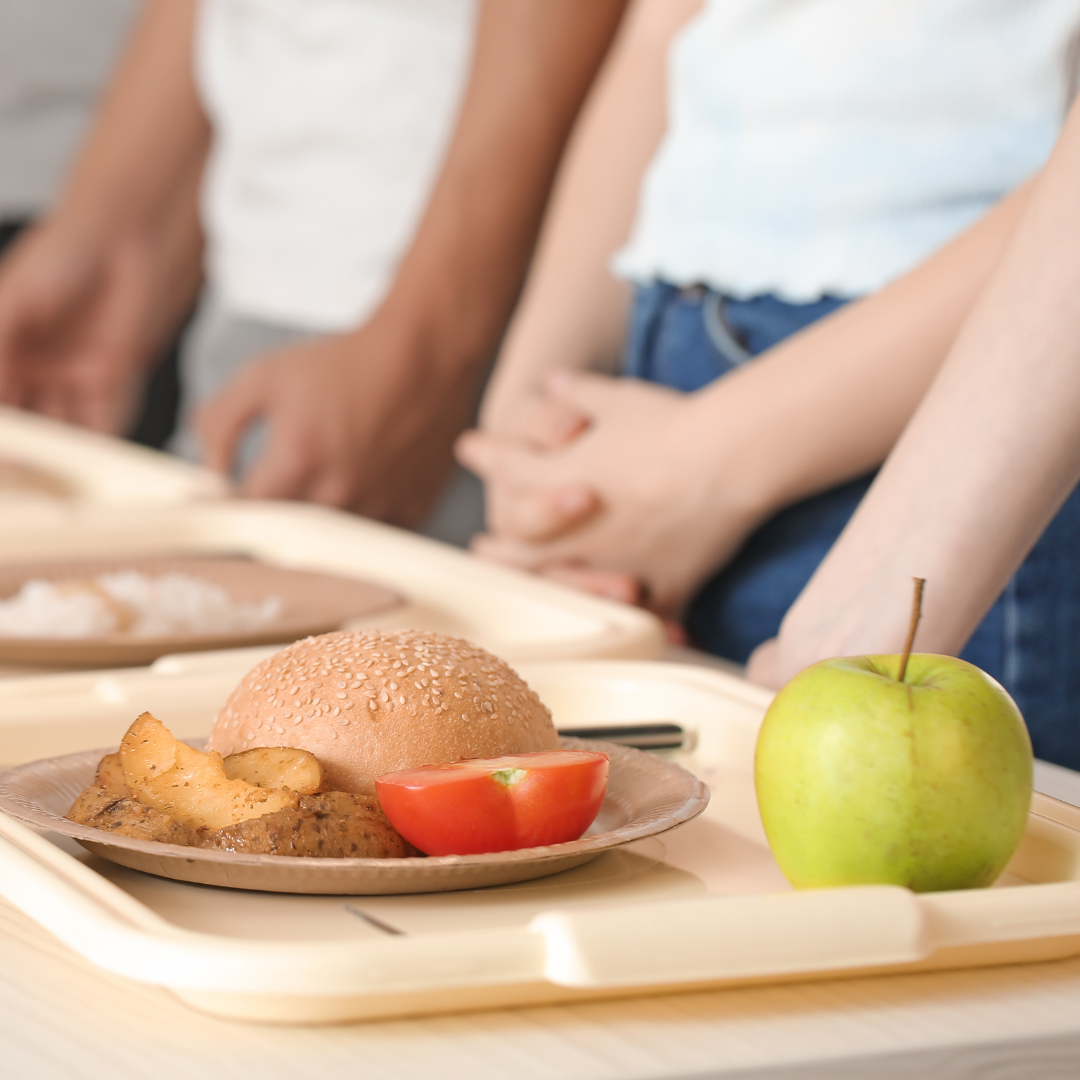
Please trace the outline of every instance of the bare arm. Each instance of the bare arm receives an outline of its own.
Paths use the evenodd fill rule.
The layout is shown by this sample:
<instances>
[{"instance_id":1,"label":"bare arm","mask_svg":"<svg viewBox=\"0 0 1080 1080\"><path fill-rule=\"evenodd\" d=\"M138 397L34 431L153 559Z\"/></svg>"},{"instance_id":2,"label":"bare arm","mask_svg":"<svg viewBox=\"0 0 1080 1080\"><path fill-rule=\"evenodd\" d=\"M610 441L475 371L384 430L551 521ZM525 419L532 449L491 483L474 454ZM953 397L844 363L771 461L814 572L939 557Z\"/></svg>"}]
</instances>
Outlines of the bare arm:
<instances>
[{"instance_id":1,"label":"bare arm","mask_svg":"<svg viewBox=\"0 0 1080 1080\"><path fill-rule=\"evenodd\" d=\"M918 267L870 297L850 305L761 355L758 359L700 392L699 409L709 412L727 433L718 435L725 453L738 455L737 475L726 475L726 482L759 521L786 506L877 468L891 450L936 374L964 321L1006 247L1030 196L1030 183L1016 190L982 219Z\"/></svg>"},{"instance_id":2,"label":"bare arm","mask_svg":"<svg viewBox=\"0 0 1080 1080\"><path fill-rule=\"evenodd\" d=\"M59 203L49 217L19 241L0 269L0 400L117 434L128 423L143 369L192 302L200 281L201 241L197 212L199 178L210 132L197 100L191 72L191 50L196 0L151 0L144 10Z\"/></svg>"},{"instance_id":3,"label":"bare arm","mask_svg":"<svg viewBox=\"0 0 1080 1080\"><path fill-rule=\"evenodd\" d=\"M699 9L701 0L637 0L630 12L573 134L523 297L510 329L482 411L485 427L513 432L520 401L538 390L542 373L556 367L585 367L612 370L619 357L630 291L607 270L611 258L629 234L642 175L662 136L666 122L666 55L673 34Z\"/></svg>"},{"instance_id":4,"label":"bare arm","mask_svg":"<svg viewBox=\"0 0 1080 1080\"><path fill-rule=\"evenodd\" d=\"M752 677L777 686L807 663L827 655L896 650L902 643L912 575L929 580L918 646L925 651L958 653L1080 477L1080 241L1080 111L1074 109L1059 144L1036 184L1010 244L932 386L860 508L785 619L779 638L752 657Z\"/></svg>"},{"instance_id":5,"label":"bare arm","mask_svg":"<svg viewBox=\"0 0 1080 1080\"><path fill-rule=\"evenodd\" d=\"M974 227L915 270L875 296L848 307L696 394L679 394L632 380L577 376L549 386L549 394L565 408L588 418L588 430L558 450L530 447L518 436L474 432L460 443L461 458L487 481L490 536L478 540L478 551L534 570L583 565L606 572L599 580L610 591L612 571L641 582L661 610L677 610L712 572L727 561L755 528L785 506L869 471L885 458L928 387L975 298L1000 257L1029 195L1025 187L1008 198Z\"/></svg>"},{"instance_id":6,"label":"bare arm","mask_svg":"<svg viewBox=\"0 0 1080 1080\"><path fill-rule=\"evenodd\" d=\"M432 356L453 368L487 369L522 286L558 164L575 118L619 26L627 0L489 0L481 8L473 66L455 133L439 178L419 228L378 317L425 324Z\"/></svg>"},{"instance_id":7,"label":"bare arm","mask_svg":"<svg viewBox=\"0 0 1080 1080\"><path fill-rule=\"evenodd\" d=\"M209 125L198 99L193 76L193 42L198 0L148 0L101 105L94 127L65 187L57 214L85 230L98 233L156 225L163 215L172 215L177 195L191 197L191 171L200 169L210 138Z\"/></svg>"},{"instance_id":8,"label":"bare arm","mask_svg":"<svg viewBox=\"0 0 1080 1080\"><path fill-rule=\"evenodd\" d=\"M446 160L421 224L385 301L364 325L354 331L266 356L250 366L206 408L199 423L209 465L222 470L229 468L240 436L257 417L269 421L268 448L244 479L244 491L253 496L302 498L347 507L397 524L415 525L423 519L452 467L452 440L472 420L480 387L520 290L555 172L574 119L618 26L626 0L486 0L481 9L470 80Z\"/></svg>"}]
</instances>

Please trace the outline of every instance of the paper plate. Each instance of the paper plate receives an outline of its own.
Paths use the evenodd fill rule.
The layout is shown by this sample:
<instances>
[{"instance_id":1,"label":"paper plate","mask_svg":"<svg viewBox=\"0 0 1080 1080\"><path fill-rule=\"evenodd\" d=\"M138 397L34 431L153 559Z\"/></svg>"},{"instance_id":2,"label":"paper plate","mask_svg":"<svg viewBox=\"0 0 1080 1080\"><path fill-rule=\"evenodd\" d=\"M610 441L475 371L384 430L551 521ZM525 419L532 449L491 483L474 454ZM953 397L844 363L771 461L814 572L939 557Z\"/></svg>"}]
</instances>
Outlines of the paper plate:
<instances>
[{"instance_id":1,"label":"paper plate","mask_svg":"<svg viewBox=\"0 0 1080 1080\"><path fill-rule=\"evenodd\" d=\"M68 821L63 817L79 793L90 784L98 762L107 751L91 751L32 762L0 774L0 810L23 822L72 837L89 850L117 864L175 880L244 889L292 893L374 895L455 891L526 881L576 867L620 845L664 832L699 815L710 801L707 787L689 772L663 758L615 744L565 738L560 741L565 749L602 750L610 756L609 788L598 818L585 836L571 843L480 855L392 859L348 859L247 855L126 838Z\"/></svg>"},{"instance_id":2,"label":"paper plate","mask_svg":"<svg viewBox=\"0 0 1080 1080\"><path fill-rule=\"evenodd\" d=\"M0 663L89 668L147 665L165 654L289 642L311 635L337 630L345 621L400 606L403 597L382 586L346 576L288 569L240 557L140 558L0 563L0 599L14 595L28 579L77 580L119 570L136 570L152 576L179 572L223 587L234 601L256 601L276 596L283 602L279 616L258 630L211 634L179 634L152 637L118 633L98 637L73 639L0 636Z\"/></svg>"}]
</instances>

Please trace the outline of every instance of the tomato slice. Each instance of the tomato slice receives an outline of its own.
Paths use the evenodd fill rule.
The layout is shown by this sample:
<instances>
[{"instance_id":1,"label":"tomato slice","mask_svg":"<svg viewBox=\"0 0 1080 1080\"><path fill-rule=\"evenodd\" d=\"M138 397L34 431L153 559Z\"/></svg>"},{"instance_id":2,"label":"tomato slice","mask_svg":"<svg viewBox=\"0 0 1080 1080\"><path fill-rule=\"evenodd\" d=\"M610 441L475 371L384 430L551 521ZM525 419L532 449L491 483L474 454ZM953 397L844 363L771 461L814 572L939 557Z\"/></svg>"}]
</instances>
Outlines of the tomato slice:
<instances>
[{"instance_id":1,"label":"tomato slice","mask_svg":"<svg viewBox=\"0 0 1080 1080\"><path fill-rule=\"evenodd\" d=\"M399 833L414 846L429 855L465 855L555 844L578 839L595 819L605 797L608 775L608 756L603 753L561 750L424 766L376 777L376 792L385 813Z\"/></svg>"}]
</instances>

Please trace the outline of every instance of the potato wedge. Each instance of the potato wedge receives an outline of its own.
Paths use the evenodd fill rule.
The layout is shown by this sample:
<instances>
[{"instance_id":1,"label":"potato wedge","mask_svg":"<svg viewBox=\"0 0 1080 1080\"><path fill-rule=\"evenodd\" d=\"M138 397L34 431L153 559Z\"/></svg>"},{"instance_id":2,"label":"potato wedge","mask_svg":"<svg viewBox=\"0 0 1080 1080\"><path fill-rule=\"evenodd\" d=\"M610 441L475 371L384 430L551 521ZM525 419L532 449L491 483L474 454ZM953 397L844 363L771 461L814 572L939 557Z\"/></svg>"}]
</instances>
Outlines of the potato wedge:
<instances>
[{"instance_id":1,"label":"potato wedge","mask_svg":"<svg viewBox=\"0 0 1080 1080\"><path fill-rule=\"evenodd\" d=\"M120 750L120 759L125 781L132 791L140 784L169 770L175 765L177 741L165 726L150 713L144 712L134 722L122 738Z\"/></svg>"},{"instance_id":2,"label":"potato wedge","mask_svg":"<svg viewBox=\"0 0 1080 1080\"><path fill-rule=\"evenodd\" d=\"M231 780L226 775L221 755L216 752L202 753L175 739L164 725L149 713L143 713L132 725L122 740L120 754L125 779L133 795L143 804L162 811L191 827L215 830L286 808L296 808L299 803L298 794L286 788L260 788L238 779Z\"/></svg>"},{"instance_id":3,"label":"potato wedge","mask_svg":"<svg viewBox=\"0 0 1080 1080\"><path fill-rule=\"evenodd\" d=\"M255 747L223 758L225 775L231 780L238 779L257 787L266 788L286 787L302 795L310 795L320 790L324 782L323 769L317 757L308 751L291 747Z\"/></svg>"}]
</instances>

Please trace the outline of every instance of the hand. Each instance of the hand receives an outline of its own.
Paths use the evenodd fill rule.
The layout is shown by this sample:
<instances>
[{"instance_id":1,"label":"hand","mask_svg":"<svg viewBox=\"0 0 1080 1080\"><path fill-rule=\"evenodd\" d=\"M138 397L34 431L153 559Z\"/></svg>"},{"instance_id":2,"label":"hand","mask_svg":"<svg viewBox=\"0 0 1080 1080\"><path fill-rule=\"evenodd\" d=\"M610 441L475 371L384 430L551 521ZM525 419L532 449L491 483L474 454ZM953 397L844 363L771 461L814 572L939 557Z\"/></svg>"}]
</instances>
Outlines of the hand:
<instances>
[{"instance_id":1,"label":"hand","mask_svg":"<svg viewBox=\"0 0 1080 1080\"><path fill-rule=\"evenodd\" d=\"M778 639L771 638L759 645L750 655L745 671L747 678L754 683L774 689L782 687L791 676L786 673L780 653Z\"/></svg>"},{"instance_id":2,"label":"hand","mask_svg":"<svg viewBox=\"0 0 1080 1080\"><path fill-rule=\"evenodd\" d=\"M520 540L549 540L573 529L596 511L600 502L596 492L579 482L552 489L522 488L488 481L485 491L485 513L489 530L499 535ZM570 402L548 393L533 393L504 410L500 422L485 425L485 433L503 436L509 440L538 451L554 450L569 444L589 427L589 418ZM586 586L581 572L574 571L577 587L621 600L628 591L636 597L625 602L636 602L638 585L613 584L611 574L595 577L595 587ZM468 436L462 436L460 459L468 468Z\"/></svg>"},{"instance_id":3,"label":"hand","mask_svg":"<svg viewBox=\"0 0 1080 1080\"><path fill-rule=\"evenodd\" d=\"M852 651L843 647L829 645L827 635L796 635L790 632L786 633L783 626L777 637L766 640L751 653L745 669L746 676L750 681L777 691L803 669L820 660L839 655L848 655Z\"/></svg>"},{"instance_id":4,"label":"hand","mask_svg":"<svg viewBox=\"0 0 1080 1080\"><path fill-rule=\"evenodd\" d=\"M594 513L600 503L597 493L577 483L549 491L512 489L489 483L485 491L486 516L489 529L498 534L524 540L549 540L570 531ZM556 396L534 393L512 404L484 426L487 431L506 435L539 450L552 450L568 444L588 427L589 420L581 411ZM643 605L643 590L639 582L627 574L597 569L571 563L550 563L538 571L550 580L614 601L637 606ZM685 636L680 625L672 621L668 629L671 640L682 643Z\"/></svg>"},{"instance_id":5,"label":"hand","mask_svg":"<svg viewBox=\"0 0 1080 1080\"><path fill-rule=\"evenodd\" d=\"M270 354L249 365L201 410L195 425L203 441L205 462L215 470L230 472L241 436L256 419L266 420L269 429L265 450L242 480L242 492L249 497L301 499L344 508L399 525L415 527L427 516L451 472L453 439L472 420L478 377L473 371L438 364L423 343L403 336L402 321L376 317L355 333L332 336Z\"/></svg>"},{"instance_id":6,"label":"hand","mask_svg":"<svg viewBox=\"0 0 1080 1080\"><path fill-rule=\"evenodd\" d=\"M94 239L58 221L47 221L21 237L0 264L0 401L106 433L122 434L132 421L145 367L156 351L149 253L146 246L131 238Z\"/></svg>"},{"instance_id":7,"label":"hand","mask_svg":"<svg viewBox=\"0 0 1080 1080\"><path fill-rule=\"evenodd\" d=\"M832 657L900 652L906 638L910 617L912 575L908 561L895 544L887 547L873 545L863 560L846 557L841 549L845 533L783 618L778 636L763 643L752 653L745 670L752 682L779 689L807 666ZM923 633L943 621L934 617L956 608L952 598L935 589L924 609ZM931 641L930 652L950 652L963 646L963 641Z\"/></svg>"},{"instance_id":8,"label":"hand","mask_svg":"<svg viewBox=\"0 0 1080 1080\"><path fill-rule=\"evenodd\" d=\"M473 545L480 554L532 570L567 566L617 572L643 584L650 606L664 612L677 612L711 571L728 559L760 519L750 505L741 505L739 484L725 482L725 470L738 463L723 445L724 431L707 399L629 380L563 371L547 387L552 396L590 417L590 427L562 449L542 451L503 436L472 431L458 441L458 458L484 478L492 498L504 501L491 533L477 538ZM573 531L557 533L554 539L534 539L558 514L541 521L536 506L556 507L560 497L577 490L582 506L591 492L594 502Z\"/></svg>"}]
</instances>

